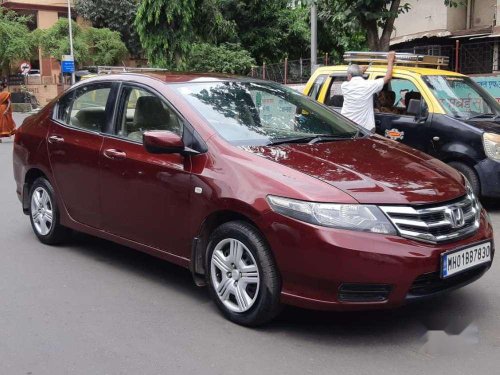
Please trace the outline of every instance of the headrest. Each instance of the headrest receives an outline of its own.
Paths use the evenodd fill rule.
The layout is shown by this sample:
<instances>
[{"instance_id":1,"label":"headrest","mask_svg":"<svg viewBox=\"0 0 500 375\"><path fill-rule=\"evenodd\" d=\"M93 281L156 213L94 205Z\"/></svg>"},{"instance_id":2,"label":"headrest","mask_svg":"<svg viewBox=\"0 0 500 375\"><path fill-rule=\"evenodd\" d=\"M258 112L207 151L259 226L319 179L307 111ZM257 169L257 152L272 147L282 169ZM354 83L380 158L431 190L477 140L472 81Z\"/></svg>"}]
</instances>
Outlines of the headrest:
<instances>
[{"instance_id":1,"label":"headrest","mask_svg":"<svg viewBox=\"0 0 500 375\"><path fill-rule=\"evenodd\" d=\"M390 107L394 106L396 96L394 91L388 90L384 90L379 93L379 105L383 107Z\"/></svg>"},{"instance_id":2,"label":"headrest","mask_svg":"<svg viewBox=\"0 0 500 375\"><path fill-rule=\"evenodd\" d=\"M106 117L105 109L101 108L85 108L78 111L78 112L75 116L78 121L80 127L88 129L101 130L104 125Z\"/></svg>"},{"instance_id":3,"label":"headrest","mask_svg":"<svg viewBox=\"0 0 500 375\"><path fill-rule=\"evenodd\" d=\"M150 96L142 96L137 100L134 118L134 124L138 127L144 129L151 129L160 130L168 127L170 116L169 110L165 109L161 101L158 97Z\"/></svg>"}]
</instances>

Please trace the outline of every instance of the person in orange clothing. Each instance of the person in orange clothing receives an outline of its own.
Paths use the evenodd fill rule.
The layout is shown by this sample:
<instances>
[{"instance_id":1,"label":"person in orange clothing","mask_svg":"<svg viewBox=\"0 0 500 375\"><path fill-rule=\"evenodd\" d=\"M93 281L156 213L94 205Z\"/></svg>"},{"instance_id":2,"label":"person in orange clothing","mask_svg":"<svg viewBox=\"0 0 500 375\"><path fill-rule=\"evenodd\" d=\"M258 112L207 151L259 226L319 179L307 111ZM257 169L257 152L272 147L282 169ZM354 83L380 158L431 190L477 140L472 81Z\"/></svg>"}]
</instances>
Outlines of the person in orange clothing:
<instances>
[{"instance_id":1,"label":"person in orange clothing","mask_svg":"<svg viewBox=\"0 0 500 375\"><path fill-rule=\"evenodd\" d=\"M16 126L12 116L11 99L11 94L7 91L5 85L2 92L0 92L0 143L3 138L12 136L15 132Z\"/></svg>"}]
</instances>

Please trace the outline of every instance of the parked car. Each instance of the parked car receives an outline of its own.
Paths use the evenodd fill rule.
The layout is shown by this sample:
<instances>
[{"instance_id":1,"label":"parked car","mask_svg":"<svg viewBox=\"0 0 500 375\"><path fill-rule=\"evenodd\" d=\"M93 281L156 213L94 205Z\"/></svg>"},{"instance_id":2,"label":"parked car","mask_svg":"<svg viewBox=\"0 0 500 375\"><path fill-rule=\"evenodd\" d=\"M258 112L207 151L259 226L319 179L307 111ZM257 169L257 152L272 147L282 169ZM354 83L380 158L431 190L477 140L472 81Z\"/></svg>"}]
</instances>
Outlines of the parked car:
<instances>
[{"instance_id":1,"label":"parked car","mask_svg":"<svg viewBox=\"0 0 500 375\"><path fill-rule=\"evenodd\" d=\"M32 69L28 72L28 76L33 77L40 77L41 75L41 73L39 69Z\"/></svg>"},{"instance_id":2,"label":"parked car","mask_svg":"<svg viewBox=\"0 0 500 375\"><path fill-rule=\"evenodd\" d=\"M61 243L72 229L125 245L190 269L198 286L206 283L217 306L227 318L239 324L254 326L268 321L277 315L282 304L329 310L356 310L393 307L456 289L481 277L491 265L494 252L492 225L468 183L460 173L430 156L366 131L315 101L285 86L260 80L219 75L183 74L163 74L161 79L136 74L105 75L80 82L24 122L16 133L13 160L17 194L39 240L46 244Z\"/></svg>"},{"instance_id":3,"label":"parked car","mask_svg":"<svg viewBox=\"0 0 500 375\"><path fill-rule=\"evenodd\" d=\"M375 97L375 106L378 111L375 115L377 133L388 138L398 141L429 154L455 168L465 175L477 195L496 198L500 197L500 105L490 94L468 77L461 74L440 69L395 65L393 78L383 90L389 95L384 95L384 102L389 98L389 103L378 103ZM304 90L305 94L339 111L344 103L340 86L347 78L347 65L321 67L314 72ZM379 63L368 68L365 79L376 79L384 76L388 66Z\"/></svg>"}]
</instances>

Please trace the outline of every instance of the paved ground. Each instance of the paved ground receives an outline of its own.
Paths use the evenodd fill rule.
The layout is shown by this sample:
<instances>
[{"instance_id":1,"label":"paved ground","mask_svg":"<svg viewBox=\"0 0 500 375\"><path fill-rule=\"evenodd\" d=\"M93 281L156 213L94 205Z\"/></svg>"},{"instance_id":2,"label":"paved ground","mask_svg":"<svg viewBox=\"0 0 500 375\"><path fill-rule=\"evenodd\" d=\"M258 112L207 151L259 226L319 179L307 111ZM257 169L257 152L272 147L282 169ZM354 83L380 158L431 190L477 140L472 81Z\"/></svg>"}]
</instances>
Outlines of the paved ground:
<instances>
[{"instance_id":1,"label":"paved ground","mask_svg":"<svg viewBox=\"0 0 500 375\"><path fill-rule=\"evenodd\" d=\"M498 259L488 274L476 283L438 300L389 312L367 313L319 313L290 308L269 326L255 330L239 327L224 320L209 300L207 291L194 286L187 271L120 246L82 235L77 236L64 247L42 246L32 234L28 218L22 214L14 190L11 167L11 142L5 142L0 145L0 240L2 257L0 263L0 374L231 374L438 374L497 374L500 366L500 263ZM500 243L500 206L490 202L488 206L497 232L496 241Z\"/></svg>"}]
</instances>

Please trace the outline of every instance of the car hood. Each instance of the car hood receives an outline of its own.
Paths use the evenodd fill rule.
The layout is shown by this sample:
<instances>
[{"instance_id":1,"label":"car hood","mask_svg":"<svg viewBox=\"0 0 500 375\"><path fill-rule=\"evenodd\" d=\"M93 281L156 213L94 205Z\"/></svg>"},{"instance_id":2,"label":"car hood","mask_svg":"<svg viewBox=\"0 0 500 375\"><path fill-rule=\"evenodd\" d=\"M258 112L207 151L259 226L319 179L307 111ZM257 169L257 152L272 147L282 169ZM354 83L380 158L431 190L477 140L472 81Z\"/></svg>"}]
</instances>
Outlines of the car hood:
<instances>
[{"instance_id":1,"label":"car hood","mask_svg":"<svg viewBox=\"0 0 500 375\"><path fill-rule=\"evenodd\" d=\"M500 134L500 122L494 121L484 120L478 119L476 120L466 120L465 122L469 125L486 132L491 132L495 133Z\"/></svg>"},{"instance_id":2,"label":"car hood","mask_svg":"<svg viewBox=\"0 0 500 375\"><path fill-rule=\"evenodd\" d=\"M330 184L348 194L361 203L386 204L430 204L454 199L463 195L465 191L460 174L436 159L396 142L374 136L360 139L313 144L290 144L275 146L258 146L244 147L245 150L288 167L292 168Z\"/></svg>"}]
</instances>

